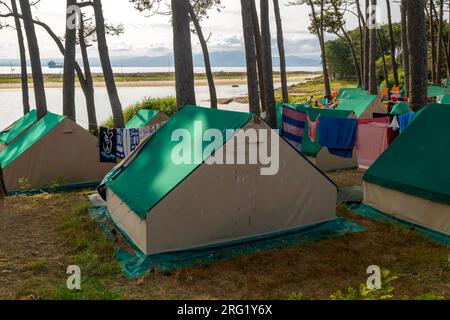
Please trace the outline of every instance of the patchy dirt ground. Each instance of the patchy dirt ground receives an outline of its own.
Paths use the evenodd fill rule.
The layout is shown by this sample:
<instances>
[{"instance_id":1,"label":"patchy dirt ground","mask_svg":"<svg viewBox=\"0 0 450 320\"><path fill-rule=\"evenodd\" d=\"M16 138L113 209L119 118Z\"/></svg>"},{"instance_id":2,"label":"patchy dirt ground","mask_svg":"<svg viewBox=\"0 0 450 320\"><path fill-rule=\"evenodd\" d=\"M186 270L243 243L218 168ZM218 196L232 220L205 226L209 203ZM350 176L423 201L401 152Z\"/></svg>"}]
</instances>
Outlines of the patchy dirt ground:
<instances>
[{"instance_id":1,"label":"patchy dirt ground","mask_svg":"<svg viewBox=\"0 0 450 320\"><path fill-rule=\"evenodd\" d=\"M362 218L346 210L344 206L338 205L339 215L366 227L368 231L322 241L250 255L201 267L193 267L169 273L153 273L137 279L125 279L118 270L111 244L104 240L96 225L77 209L86 202L82 192L76 193L7 198L0 206L0 299L72 299L76 298L91 299L287 299L291 298L314 299L327 299L338 290L346 291L348 287L356 288L367 280L366 267L375 264L399 277L393 284L395 299L412 298L429 293L450 298L450 267L449 262L450 248L435 244L410 231L399 227ZM79 264L88 280L83 284L83 292L76 295L64 289L67 265L72 263ZM329 174L340 186L360 181L361 171L346 171Z\"/></svg>"}]
</instances>

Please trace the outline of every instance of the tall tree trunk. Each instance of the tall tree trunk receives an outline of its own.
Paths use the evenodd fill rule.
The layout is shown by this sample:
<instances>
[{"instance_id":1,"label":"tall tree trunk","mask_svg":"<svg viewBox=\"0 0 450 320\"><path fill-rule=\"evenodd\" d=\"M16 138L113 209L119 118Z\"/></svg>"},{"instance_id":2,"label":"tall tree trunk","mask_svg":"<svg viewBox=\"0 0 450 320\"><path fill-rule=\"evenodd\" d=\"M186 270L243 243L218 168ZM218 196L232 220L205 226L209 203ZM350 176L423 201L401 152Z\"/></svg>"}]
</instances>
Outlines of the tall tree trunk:
<instances>
[{"instance_id":1,"label":"tall tree trunk","mask_svg":"<svg viewBox=\"0 0 450 320\"><path fill-rule=\"evenodd\" d=\"M433 84L435 84L437 80L436 75L436 51L435 36L434 15L434 5L433 0L429 0L430 10L429 14L430 20L430 33L431 53L431 58L432 68L431 66L432 72L432 80Z\"/></svg>"},{"instance_id":2,"label":"tall tree trunk","mask_svg":"<svg viewBox=\"0 0 450 320\"><path fill-rule=\"evenodd\" d=\"M79 37L80 49L82 57L85 79L85 88L84 92L85 96L87 111L89 126L89 130L93 135L98 135L98 125L96 113L95 100L95 96L93 80L90 65L89 56L88 58L87 48L84 31L84 24L83 17L82 15L80 23L81 27L79 30Z\"/></svg>"},{"instance_id":3,"label":"tall tree trunk","mask_svg":"<svg viewBox=\"0 0 450 320\"><path fill-rule=\"evenodd\" d=\"M327 65L326 54L325 44L324 37L323 18L324 8L324 0L320 0L320 15L319 20L316 14L315 4L312 0L308 0L308 2L312 12L312 17L314 26L317 31L321 52L321 58L322 62L323 72L325 91L325 96L331 99L331 88L329 74Z\"/></svg>"},{"instance_id":4,"label":"tall tree trunk","mask_svg":"<svg viewBox=\"0 0 450 320\"><path fill-rule=\"evenodd\" d=\"M280 62L280 73L281 77L282 97L284 103L289 103L289 98L288 87L286 67L286 60L284 44L284 38L282 25L282 21L280 11L279 2L278 0L274 0L274 7L277 29L277 40Z\"/></svg>"},{"instance_id":5,"label":"tall tree trunk","mask_svg":"<svg viewBox=\"0 0 450 320\"><path fill-rule=\"evenodd\" d=\"M249 106L250 112L258 114L260 113L260 105L258 87L258 77L257 64L255 43L254 30L252 15L252 9L250 1L246 0L241 0L241 4L243 27L243 31L245 46L246 55L247 77L248 90L249 102Z\"/></svg>"},{"instance_id":6,"label":"tall tree trunk","mask_svg":"<svg viewBox=\"0 0 450 320\"><path fill-rule=\"evenodd\" d=\"M407 19L408 39L409 49L410 71L410 104L413 111L417 111L426 105L427 99L427 46L425 21L424 0L416 0L414 1L405 1L407 9Z\"/></svg>"},{"instance_id":7,"label":"tall tree trunk","mask_svg":"<svg viewBox=\"0 0 450 320\"><path fill-rule=\"evenodd\" d=\"M63 86L63 115L74 121L76 120L75 103L75 75L76 45L76 27L69 23L72 15L77 13L69 12L69 8L75 6L78 2L75 0L67 0L66 26L65 37L65 48L64 63Z\"/></svg>"},{"instance_id":8,"label":"tall tree trunk","mask_svg":"<svg viewBox=\"0 0 450 320\"><path fill-rule=\"evenodd\" d=\"M370 0L366 0L365 4L366 12L366 21L365 36L364 57L364 63L365 67L364 76L364 86L365 90L369 90L369 86L370 62L370 30L368 26L369 24L369 14L368 12L370 8Z\"/></svg>"},{"instance_id":9,"label":"tall tree trunk","mask_svg":"<svg viewBox=\"0 0 450 320\"><path fill-rule=\"evenodd\" d=\"M365 61L364 52L365 54L364 45L364 32L366 23L361 8L360 0L356 0L355 2L357 10L358 16L359 33L360 55L360 80L361 82L360 87L364 87L365 71Z\"/></svg>"},{"instance_id":10,"label":"tall tree trunk","mask_svg":"<svg viewBox=\"0 0 450 320\"><path fill-rule=\"evenodd\" d=\"M171 0L172 8L173 40L175 63L176 89L177 97L177 108L180 109L186 105L195 105L196 101L194 83L193 61L190 29L189 10L189 0Z\"/></svg>"},{"instance_id":11,"label":"tall tree trunk","mask_svg":"<svg viewBox=\"0 0 450 320\"><path fill-rule=\"evenodd\" d=\"M30 59L31 63L33 78L34 89L37 114L39 120L47 114L47 105L45 89L40 57L40 53L33 20L30 5L28 0L19 0L20 5L23 18L24 27L27 38Z\"/></svg>"},{"instance_id":12,"label":"tall tree trunk","mask_svg":"<svg viewBox=\"0 0 450 320\"><path fill-rule=\"evenodd\" d=\"M404 87L405 97L410 97L410 74L409 69L410 71L409 54L408 34L407 25L407 7L406 0L401 0L401 33L402 51L402 55L404 74Z\"/></svg>"},{"instance_id":13,"label":"tall tree trunk","mask_svg":"<svg viewBox=\"0 0 450 320\"><path fill-rule=\"evenodd\" d=\"M263 67L263 56L261 35L258 15L256 7L255 0L249 0L251 4L252 16L253 32L255 40L256 52L257 57L258 75L259 92L260 96L261 109L264 113L267 110L265 102L264 78Z\"/></svg>"},{"instance_id":14,"label":"tall tree trunk","mask_svg":"<svg viewBox=\"0 0 450 320\"><path fill-rule=\"evenodd\" d=\"M373 95L375 95L378 93L377 86L376 68L377 52L377 30L375 26L370 27L370 51L369 74L369 93ZM371 0L371 5L372 3L373 8L375 8L377 4L377 0ZM376 19L376 17L372 16L371 19Z\"/></svg>"},{"instance_id":15,"label":"tall tree trunk","mask_svg":"<svg viewBox=\"0 0 450 320\"><path fill-rule=\"evenodd\" d=\"M18 16L18 12L16 0L11 0L11 8L14 15L14 18L17 35L18 41L21 69L21 79L22 97L23 113L26 114L30 112L29 94L28 77L27 65L26 52L20 17Z\"/></svg>"},{"instance_id":16,"label":"tall tree trunk","mask_svg":"<svg viewBox=\"0 0 450 320\"><path fill-rule=\"evenodd\" d=\"M7 192L6 187L4 181L3 170L1 164L0 165L0 200L1 200L7 196Z\"/></svg>"},{"instance_id":17,"label":"tall tree trunk","mask_svg":"<svg viewBox=\"0 0 450 320\"><path fill-rule=\"evenodd\" d=\"M394 35L392 23L391 8L390 0L386 0L388 17L388 25L390 42L391 58L393 73L395 86L399 88L398 64L397 66L397 64L395 52L396 49Z\"/></svg>"},{"instance_id":18,"label":"tall tree trunk","mask_svg":"<svg viewBox=\"0 0 450 320\"><path fill-rule=\"evenodd\" d=\"M447 49L447 77L450 78L450 4L449 7L449 15L448 32Z\"/></svg>"},{"instance_id":19,"label":"tall tree trunk","mask_svg":"<svg viewBox=\"0 0 450 320\"><path fill-rule=\"evenodd\" d=\"M189 3L189 14L193 23L200 43L202 50L204 61L207 79L209 88L210 96L210 101L211 107L217 109L218 103L217 98L217 94L211 67L209 52L207 42L204 37L203 32L196 14L192 6Z\"/></svg>"},{"instance_id":20,"label":"tall tree trunk","mask_svg":"<svg viewBox=\"0 0 450 320\"><path fill-rule=\"evenodd\" d=\"M108 94L112 110L114 121L114 126L117 128L122 128L125 126L123 112L117 89L111 64L108 47L106 39L105 24L101 0L93 0L93 5L96 23L96 31L99 54Z\"/></svg>"},{"instance_id":21,"label":"tall tree trunk","mask_svg":"<svg viewBox=\"0 0 450 320\"><path fill-rule=\"evenodd\" d=\"M383 67L384 76L386 83L387 88L390 90L389 79L389 74L387 66L386 58L386 54L383 43L384 43L384 40L381 34L380 30L377 30L378 39L379 41L379 45L382 57Z\"/></svg>"},{"instance_id":22,"label":"tall tree trunk","mask_svg":"<svg viewBox=\"0 0 450 320\"><path fill-rule=\"evenodd\" d=\"M436 80L435 84L440 86L441 85L442 77L442 70L444 51L443 53L444 48L444 44L442 40L443 39L444 17L444 2L443 0L439 0L439 9L440 7L439 15L438 44L438 48L436 66Z\"/></svg>"},{"instance_id":23,"label":"tall tree trunk","mask_svg":"<svg viewBox=\"0 0 450 320\"><path fill-rule=\"evenodd\" d=\"M276 103L274 94L273 75L272 55L271 38L270 26L269 13L269 4L268 0L261 0L260 4L261 20L261 30L263 62L264 84L265 96L266 114L267 112L268 123L272 128L276 128L277 124Z\"/></svg>"},{"instance_id":24,"label":"tall tree trunk","mask_svg":"<svg viewBox=\"0 0 450 320\"><path fill-rule=\"evenodd\" d=\"M359 20L359 35L360 53L359 51L360 57L360 79L361 83L360 87L362 88L364 83L364 31L362 22L361 17L357 20Z\"/></svg>"}]
</instances>

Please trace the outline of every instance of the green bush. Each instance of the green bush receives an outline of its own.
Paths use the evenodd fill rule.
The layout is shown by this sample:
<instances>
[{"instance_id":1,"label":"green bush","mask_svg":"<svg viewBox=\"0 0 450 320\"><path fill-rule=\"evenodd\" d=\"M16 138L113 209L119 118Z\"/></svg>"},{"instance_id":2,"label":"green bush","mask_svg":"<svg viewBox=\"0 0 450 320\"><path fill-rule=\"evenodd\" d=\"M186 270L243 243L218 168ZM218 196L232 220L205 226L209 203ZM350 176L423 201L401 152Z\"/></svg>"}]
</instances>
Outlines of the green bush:
<instances>
[{"instance_id":1,"label":"green bush","mask_svg":"<svg viewBox=\"0 0 450 320\"><path fill-rule=\"evenodd\" d=\"M140 102L129 106L123 111L125 123L130 120L141 110L149 110L147 109L159 110L165 113L169 116L171 116L176 113L177 109L176 102L176 98L171 96L167 97L161 98L146 98ZM113 117L111 117L105 122L101 126L110 128L114 127Z\"/></svg>"}]
</instances>

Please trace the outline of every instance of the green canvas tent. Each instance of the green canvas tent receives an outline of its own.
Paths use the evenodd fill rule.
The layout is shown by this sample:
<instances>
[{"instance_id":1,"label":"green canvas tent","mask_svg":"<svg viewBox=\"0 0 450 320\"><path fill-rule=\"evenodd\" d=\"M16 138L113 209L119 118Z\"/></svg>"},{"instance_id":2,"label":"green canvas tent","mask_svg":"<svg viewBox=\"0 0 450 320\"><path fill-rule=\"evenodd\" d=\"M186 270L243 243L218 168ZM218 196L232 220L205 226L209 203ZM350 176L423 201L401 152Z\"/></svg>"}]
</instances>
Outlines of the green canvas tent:
<instances>
[{"instance_id":1,"label":"green canvas tent","mask_svg":"<svg viewBox=\"0 0 450 320\"><path fill-rule=\"evenodd\" d=\"M450 106L440 104L432 104L424 108L404 132L376 162L369 169L364 176L364 187L365 191L364 200L366 204L382 212L444 234L450 236L450 171L448 167L450 160L450 145L449 141L450 133Z\"/></svg>"},{"instance_id":2,"label":"green canvas tent","mask_svg":"<svg viewBox=\"0 0 450 320\"><path fill-rule=\"evenodd\" d=\"M132 129L136 129L143 128L147 126L153 126L159 124L168 120L168 116L163 112L156 110L143 109L138 112L135 116L126 123L126 128Z\"/></svg>"},{"instance_id":3,"label":"green canvas tent","mask_svg":"<svg viewBox=\"0 0 450 320\"><path fill-rule=\"evenodd\" d=\"M439 103L444 104L450 104L450 94L446 94L446 95L441 96L439 102Z\"/></svg>"},{"instance_id":4,"label":"green canvas tent","mask_svg":"<svg viewBox=\"0 0 450 320\"><path fill-rule=\"evenodd\" d=\"M314 164L320 169L325 172L343 169L356 168L358 165L356 155L351 159L341 158L329 153L327 148L322 148L319 143L319 135L313 143L307 134L305 134L303 139L302 148L302 153ZM291 108L309 115L312 121L315 121L319 115L340 118L355 118L353 111L312 108L305 105L285 104L281 103L277 105L278 125L278 129L281 129L282 114L283 106ZM306 123L305 132L309 132L309 125Z\"/></svg>"},{"instance_id":5,"label":"green canvas tent","mask_svg":"<svg viewBox=\"0 0 450 320\"><path fill-rule=\"evenodd\" d=\"M369 119L373 118L373 113L386 113L386 110L382 103L382 99L381 96L375 95L371 95L366 91L360 88L348 88L344 89L340 89L338 96L339 103L335 110L344 111L353 111L358 119Z\"/></svg>"},{"instance_id":6,"label":"green canvas tent","mask_svg":"<svg viewBox=\"0 0 450 320\"><path fill-rule=\"evenodd\" d=\"M4 147L0 146L0 150L4 149L6 146L12 142L32 125L37 121L37 113L35 109L26 114L7 128L0 132L0 144Z\"/></svg>"},{"instance_id":7,"label":"green canvas tent","mask_svg":"<svg viewBox=\"0 0 450 320\"><path fill-rule=\"evenodd\" d=\"M264 122L254 118L253 114L227 111L191 106L185 106L136 151L130 159L109 173L99 188L107 203L111 218L116 226L134 246L147 255L202 248L282 232L335 219L337 188L328 178L297 152L292 147ZM244 155L250 160L250 148L262 145L264 140L272 146L279 145L279 164L278 173L273 175L261 175L262 164L221 164L221 155ZM174 154L178 154L180 142L172 137L177 132L192 138L187 140L200 157L195 161L192 155L184 162L174 161ZM257 142L245 138L262 129L268 135ZM205 138L204 133L215 131L216 139Z\"/></svg>"},{"instance_id":8,"label":"green canvas tent","mask_svg":"<svg viewBox=\"0 0 450 320\"><path fill-rule=\"evenodd\" d=\"M394 106L391 111L390 114L393 115L401 115L406 114L410 112L410 108L409 103L402 101L401 101L395 105Z\"/></svg>"},{"instance_id":9,"label":"green canvas tent","mask_svg":"<svg viewBox=\"0 0 450 320\"><path fill-rule=\"evenodd\" d=\"M432 98L442 96L448 94L449 92L447 88L433 85L429 85L431 86L428 86L427 93L428 98Z\"/></svg>"},{"instance_id":10,"label":"green canvas tent","mask_svg":"<svg viewBox=\"0 0 450 320\"><path fill-rule=\"evenodd\" d=\"M88 184L101 181L103 175L111 169L111 165L99 163L99 152L97 146L97 138L68 118L53 113L49 113L38 121L0 152L0 164L3 170L5 185L9 193L34 189L45 188L54 183L58 183L61 187L66 186Z\"/></svg>"}]
</instances>

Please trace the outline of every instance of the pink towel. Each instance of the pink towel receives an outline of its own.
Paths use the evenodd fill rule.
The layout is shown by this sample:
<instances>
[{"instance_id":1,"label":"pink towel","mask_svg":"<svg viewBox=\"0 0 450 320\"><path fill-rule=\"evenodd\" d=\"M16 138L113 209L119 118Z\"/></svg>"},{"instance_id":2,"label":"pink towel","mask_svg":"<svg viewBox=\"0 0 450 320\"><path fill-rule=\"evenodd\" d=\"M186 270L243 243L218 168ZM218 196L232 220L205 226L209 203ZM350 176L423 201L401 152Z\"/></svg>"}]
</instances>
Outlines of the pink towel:
<instances>
[{"instance_id":1,"label":"pink towel","mask_svg":"<svg viewBox=\"0 0 450 320\"><path fill-rule=\"evenodd\" d=\"M308 134L311 141L312 142L314 143L317 137L317 130L320 119L320 115L319 114L315 121L312 121L308 114L307 118L309 127L309 132Z\"/></svg>"}]
</instances>

